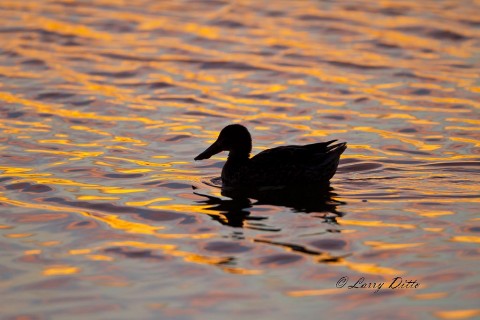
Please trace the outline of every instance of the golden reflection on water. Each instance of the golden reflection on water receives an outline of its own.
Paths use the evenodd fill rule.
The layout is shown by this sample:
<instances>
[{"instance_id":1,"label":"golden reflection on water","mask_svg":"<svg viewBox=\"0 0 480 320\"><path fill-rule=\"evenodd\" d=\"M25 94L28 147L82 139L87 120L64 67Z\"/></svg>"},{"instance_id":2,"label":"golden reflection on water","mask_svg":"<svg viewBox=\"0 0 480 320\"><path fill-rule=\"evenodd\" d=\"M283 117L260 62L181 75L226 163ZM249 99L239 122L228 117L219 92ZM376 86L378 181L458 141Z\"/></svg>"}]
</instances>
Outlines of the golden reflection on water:
<instances>
[{"instance_id":1,"label":"golden reflection on water","mask_svg":"<svg viewBox=\"0 0 480 320\"><path fill-rule=\"evenodd\" d=\"M44 269L42 273L46 276L51 276L66 275L75 274L80 272L79 268L74 267L66 265L55 265Z\"/></svg>"},{"instance_id":2,"label":"golden reflection on water","mask_svg":"<svg viewBox=\"0 0 480 320\"><path fill-rule=\"evenodd\" d=\"M418 318L467 319L478 316L476 286L479 275L474 265L478 259L479 145L479 66L480 56L479 3L470 1L279 1L272 3L253 1L97 1L93 4L75 0L4 1L0 3L0 111L0 235L2 288L2 312L9 318L76 315L112 318L121 316L147 318L190 316L249 315L287 319L321 313L336 317L336 310L355 312L358 317L380 318L404 316L405 305ZM246 124L254 136L254 153L282 144L303 144L335 139L349 143L330 191L311 198L304 194L261 198L228 195L214 185L227 155L221 154L199 164L191 159L217 138L218 131L231 122ZM381 292L371 304L372 292L334 287L341 275L381 282L399 276L418 279L421 289ZM32 297L45 295L42 306ZM105 287L115 287L115 293L105 291Z\"/></svg>"},{"instance_id":3,"label":"golden reflection on water","mask_svg":"<svg viewBox=\"0 0 480 320\"><path fill-rule=\"evenodd\" d=\"M452 310L437 312L435 313L439 318L444 319L468 319L479 315L480 313L480 309L468 309L464 310Z\"/></svg>"}]
</instances>

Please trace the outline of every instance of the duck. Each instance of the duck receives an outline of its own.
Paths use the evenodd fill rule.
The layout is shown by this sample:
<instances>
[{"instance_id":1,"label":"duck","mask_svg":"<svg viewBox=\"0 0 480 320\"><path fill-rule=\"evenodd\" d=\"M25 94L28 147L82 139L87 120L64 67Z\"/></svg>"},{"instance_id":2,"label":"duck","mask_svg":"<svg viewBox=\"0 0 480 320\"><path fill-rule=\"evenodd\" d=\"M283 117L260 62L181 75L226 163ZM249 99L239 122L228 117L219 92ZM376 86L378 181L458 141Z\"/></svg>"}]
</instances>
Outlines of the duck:
<instances>
[{"instance_id":1,"label":"duck","mask_svg":"<svg viewBox=\"0 0 480 320\"><path fill-rule=\"evenodd\" d=\"M346 142L334 144L335 140L304 145L294 145L280 146L265 150L250 158L252 150L252 140L251 135L247 128L240 124L230 124L221 130L215 142L204 151L194 158L195 161L207 159L223 151L228 151L228 157L221 173L222 187L245 187L249 188L264 187L287 187L311 185L327 185L336 172L341 154L346 150L347 146Z\"/></svg>"}]
</instances>

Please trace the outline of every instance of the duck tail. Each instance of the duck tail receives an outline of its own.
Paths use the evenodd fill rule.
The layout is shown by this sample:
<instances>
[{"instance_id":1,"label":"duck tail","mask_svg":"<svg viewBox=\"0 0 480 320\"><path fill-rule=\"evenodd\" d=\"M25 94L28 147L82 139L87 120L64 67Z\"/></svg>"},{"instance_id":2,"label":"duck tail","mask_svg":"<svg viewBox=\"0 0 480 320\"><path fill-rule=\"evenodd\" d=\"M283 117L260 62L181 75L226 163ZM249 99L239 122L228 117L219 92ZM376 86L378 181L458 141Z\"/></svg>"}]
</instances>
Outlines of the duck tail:
<instances>
[{"instance_id":1,"label":"duck tail","mask_svg":"<svg viewBox=\"0 0 480 320\"><path fill-rule=\"evenodd\" d=\"M332 145L327 147L327 153L331 153L338 154L338 158L347 148L347 143L345 142L341 143L340 143ZM334 141L336 141L335 139Z\"/></svg>"},{"instance_id":2,"label":"duck tail","mask_svg":"<svg viewBox=\"0 0 480 320\"><path fill-rule=\"evenodd\" d=\"M347 149L347 143L346 142L335 144L327 147L325 152L321 156L321 160L318 164L317 168L322 172L324 176L323 179L328 181L335 175L339 162L340 157L343 152Z\"/></svg>"}]
</instances>

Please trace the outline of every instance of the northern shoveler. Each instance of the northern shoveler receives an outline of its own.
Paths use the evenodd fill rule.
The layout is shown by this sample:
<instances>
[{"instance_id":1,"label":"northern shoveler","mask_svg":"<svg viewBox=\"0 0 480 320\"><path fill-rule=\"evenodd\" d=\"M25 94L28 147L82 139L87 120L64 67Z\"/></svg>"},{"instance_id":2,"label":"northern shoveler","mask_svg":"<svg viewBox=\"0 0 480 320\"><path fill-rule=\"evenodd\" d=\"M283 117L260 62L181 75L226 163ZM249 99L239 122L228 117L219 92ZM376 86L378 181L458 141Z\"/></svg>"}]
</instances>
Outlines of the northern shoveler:
<instances>
[{"instance_id":1,"label":"northern shoveler","mask_svg":"<svg viewBox=\"0 0 480 320\"><path fill-rule=\"evenodd\" d=\"M252 144L251 136L247 128L239 124L233 124L225 127L220 133L216 141L208 148L193 160L199 160L208 159L212 156L223 151L229 151L228 158L222 170L221 178L223 186L239 186L254 187L275 186L314 185L327 184L336 172L340 156L346 149L346 143L331 144L338 140L304 145L297 145L281 146L263 151L251 158Z\"/></svg>"}]
</instances>

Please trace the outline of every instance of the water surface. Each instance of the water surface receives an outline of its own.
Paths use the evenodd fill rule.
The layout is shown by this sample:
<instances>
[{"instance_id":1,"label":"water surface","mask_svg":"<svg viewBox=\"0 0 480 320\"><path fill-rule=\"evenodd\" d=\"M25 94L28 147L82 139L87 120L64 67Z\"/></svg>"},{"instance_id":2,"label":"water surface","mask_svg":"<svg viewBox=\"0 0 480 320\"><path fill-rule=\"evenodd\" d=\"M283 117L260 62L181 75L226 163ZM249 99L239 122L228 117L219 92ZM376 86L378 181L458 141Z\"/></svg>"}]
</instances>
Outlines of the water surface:
<instances>
[{"instance_id":1,"label":"water surface","mask_svg":"<svg viewBox=\"0 0 480 320\"><path fill-rule=\"evenodd\" d=\"M0 310L4 319L243 319L251 316L263 319L321 318L466 319L479 317L480 163L480 22L478 1L157 1L3 0L0 4L0 238ZM291 194L262 198L230 197L214 185L227 156L221 153L210 160L195 163L192 159L209 145L225 125L232 123L246 124L254 138L254 154L277 145L310 143L335 139L349 143L330 189L310 194ZM418 288L387 288L396 276L419 284ZM363 277L364 285L385 282L384 288L347 288Z\"/></svg>"}]
</instances>

